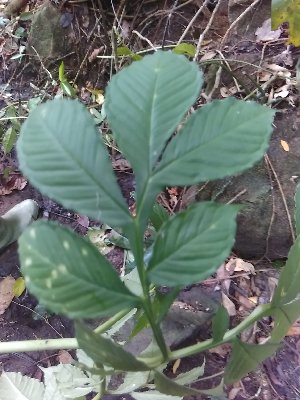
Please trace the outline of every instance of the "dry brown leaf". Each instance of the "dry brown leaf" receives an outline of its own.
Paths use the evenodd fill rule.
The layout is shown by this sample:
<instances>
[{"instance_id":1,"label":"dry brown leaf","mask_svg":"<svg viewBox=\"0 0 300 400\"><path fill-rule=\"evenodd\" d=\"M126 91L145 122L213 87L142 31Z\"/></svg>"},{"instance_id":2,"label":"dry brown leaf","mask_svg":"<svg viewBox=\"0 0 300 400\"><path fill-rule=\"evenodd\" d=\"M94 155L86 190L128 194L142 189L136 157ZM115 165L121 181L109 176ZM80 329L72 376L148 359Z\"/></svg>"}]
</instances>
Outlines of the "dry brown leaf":
<instances>
[{"instance_id":1,"label":"dry brown leaf","mask_svg":"<svg viewBox=\"0 0 300 400\"><path fill-rule=\"evenodd\" d=\"M15 279L12 276L8 276L1 280L0 285L0 315L2 315L9 306L14 298L13 289L15 283Z\"/></svg>"},{"instance_id":2,"label":"dry brown leaf","mask_svg":"<svg viewBox=\"0 0 300 400\"><path fill-rule=\"evenodd\" d=\"M27 180L22 176L16 175L11 175L5 182L1 182L0 187L0 195L7 195L11 193L12 193L13 190L20 190L24 189L27 184Z\"/></svg>"},{"instance_id":3,"label":"dry brown leaf","mask_svg":"<svg viewBox=\"0 0 300 400\"><path fill-rule=\"evenodd\" d=\"M279 65L272 63L274 64L264 64L264 68L266 68L277 73L278 76L286 78L290 78L291 76L291 72L286 68Z\"/></svg>"},{"instance_id":4,"label":"dry brown leaf","mask_svg":"<svg viewBox=\"0 0 300 400\"><path fill-rule=\"evenodd\" d=\"M220 89L220 93L223 98L226 98L231 96L236 93L237 93L238 89L235 87L228 88L226 87L221 87Z\"/></svg>"},{"instance_id":5,"label":"dry brown leaf","mask_svg":"<svg viewBox=\"0 0 300 400\"><path fill-rule=\"evenodd\" d=\"M284 150L284 151L289 152L289 145L285 140L281 140L280 142L282 147Z\"/></svg>"},{"instance_id":6,"label":"dry brown leaf","mask_svg":"<svg viewBox=\"0 0 300 400\"><path fill-rule=\"evenodd\" d=\"M172 369L173 374L177 374L176 373L181 363L181 359L177 359L174 363Z\"/></svg>"},{"instance_id":7,"label":"dry brown leaf","mask_svg":"<svg viewBox=\"0 0 300 400\"><path fill-rule=\"evenodd\" d=\"M262 71L259 71L257 75L258 75L259 82L265 82L269 81L270 77L271 79L272 74L273 73L269 72L261 70Z\"/></svg>"},{"instance_id":8,"label":"dry brown leaf","mask_svg":"<svg viewBox=\"0 0 300 400\"><path fill-rule=\"evenodd\" d=\"M90 55L89 54L88 60L90 63L96 59L99 54L102 49L103 51L103 47L98 48L94 49Z\"/></svg>"},{"instance_id":9,"label":"dry brown leaf","mask_svg":"<svg viewBox=\"0 0 300 400\"><path fill-rule=\"evenodd\" d=\"M229 393L228 396L228 400L234 400L240 391L241 389L240 387L238 388L232 388Z\"/></svg>"},{"instance_id":10,"label":"dry brown leaf","mask_svg":"<svg viewBox=\"0 0 300 400\"><path fill-rule=\"evenodd\" d=\"M230 317L231 316L235 316L236 314L236 309L234 304L229 298L226 294L222 293L222 303L224 307L225 307Z\"/></svg>"},{"instance_id":11,"label":"dry brown leaf","mask_svg":"<svg viewBox=\"0 0 300 400\"><path fill-rule=\"evenodd\" d=\"M254 303L250 301L250 299L244 296L237 292L235 296L237 301L240 305L241 306L245 309L250 310L254 308L255 306L255 304Z\"/></svg>"},{"instance_id":12,"label":"dry brown leaf","mask_svg":"<svg viewBox=\"0 0 300 400\"><path fill-rule=\"evenodd\" d=\"M259 304L258 303L258 297L256 296L252 296L248 298L250 302L254 304L255 305Z\"/></svg>"},{"instance_id":13,"label":"dry brown leaf","mask_svg":"<svg viewBox=\"0 0 300 400\"><path fill-rule=\"evenodd\" d=\"M216 51L211 50L206 52L205 53L201 58L200 61L205 61L213 59L217 53Z\"/></svg>"},{"instance_id":14,"label":"dry brown leaf","mask_svg":"<svg viewBox=\"0 0 300 400\"><path fill-rule=\"evenodd\" d=\"M220 357L224 358L228 355L231 350L231 345L227 343L225 343L221 345L211 349L209 349L210 354L211 353L218 354Z\"/></svg>"},{"instance_id":15,"label":"dry brown leaf","mask_svg":"<svg viewBox=\"0 0 300 400\"><path fill-rule=\"evenodd\" d=\"M256 274L255 269L255 267L250 263L243 260L244 259L237 258L235 264L234 272L244 272L249 273L254 275Z\"/></svg>"},{"instance_id":16,"label":"dry brown leaf","mask_svg":"<svg viewBox=\"0 0 300 400\"><path fill-rule=\"evenodd\" d=\"M261 27L257 28L255 34L257 38L256 41L259 42L265 42L277 40L281 35L281 30L280 28L276 30L273 31L271 28L271 18L270 18L263 22L263 23Z\"/></svg>"},{"instance_id":17,"label":"dry brown leaf","mask_svg":"<svg viewBox=\"0 0 300 400\"><path fill-rule=\"evenodd\" d=\"M57 357L58 362L62 364L71 364L74 360L72 356L68 351L64 350L60 350Z\"/></svg>"},{"instance_id":18,"label":"dry brown leaf","mask_svg":"<svg viewBox=\"0 0 300 400\"><path fill-rule=\"evenodd\" d=\"M228 292L231 282L230 277L230 273L227 269L226 267L231 261L230 259L229 262L225 264L224 262L218 269L216 273L216 278L220 281L220 285L224 291Z\"/></svg>"},{"instance_id":19,"label":"dry brown leaf","mask_svg":"<svg viewBox=\"0 0 300 400\"><path fill-rule=\"evenodd\" d=\"M124 19L122 22L121 27L121 35L123 38L124 39L128 39L130 35L131 31L131 26L130 22Z\"/></svg>"},{"instance_id":20,"label":"dry brown leaf","mask_svg":"<svg viewBox=\"0 0 300 400\"><path fill-rule=\"evenodd\" d=\"M300 319L298 319L289 329L287 333L287 336L295 336L300 335Z\"/></svg>"}]
</instances>

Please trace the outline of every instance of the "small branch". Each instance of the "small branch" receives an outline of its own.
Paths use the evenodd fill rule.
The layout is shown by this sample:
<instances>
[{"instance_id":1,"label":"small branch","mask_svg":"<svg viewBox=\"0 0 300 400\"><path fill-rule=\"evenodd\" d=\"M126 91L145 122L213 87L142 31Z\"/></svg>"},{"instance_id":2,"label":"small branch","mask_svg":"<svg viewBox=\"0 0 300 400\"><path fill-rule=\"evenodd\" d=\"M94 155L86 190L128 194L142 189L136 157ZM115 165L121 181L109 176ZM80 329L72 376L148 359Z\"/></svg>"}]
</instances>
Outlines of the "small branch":
<instances>
[{"instance_id":1,"label":"small branch","mask_svg":"<svg viewBox=\"0 0 300 400\"><path fill-rule=\"evenodd\" d=\"M218 1L214 9L206 26L206 27L200 36L197 45L197 49L194 57L194 61L197 60L199 54L201 49L202 43L206 34L209 30L211 26L215 16L220 6L222 0L218 0ZM207 2L206 0L201 7L206 6Z\"/></svg>"},{"instance_id":2,"label":"small branch","mask_svg":"<svg viewBox=\"0 0 300 400\"><path fill-rule=\"evenodd\" d=\"M178 46L183 40L194 23L195 21L204 9L208 3L209 1L210 0L205 0L201 7L198 10L194 16L190 21L177 43Z\"/></svg>"},{"instance_id":3,"label":"small branch","mask_svg":"<svg viewBox=\"0 0 300 400\"><path fill-rule=\"evenodd\" d=\"M255 0L252 4L243 11L239 16L230 26L227 30L220 44L220 48L222 48L224 45L226 41L229 34L236 25L240 22L242 18L258 4L261 0Z\"/></svg>"},{"instance_id":4,"label":"small branch","mask_svg":"<svg viewBox=\"0 0 300 400\"><path fill-rule=\"evenodd\" d=\"M34 340L17 341L5 342L0 342L0 354L20 352L39 351L51 350L70 349L76 349L79 347L78 344L77 339L73 338L65 338L61 339L56 339Z\"/></svg>"}]
</instances>

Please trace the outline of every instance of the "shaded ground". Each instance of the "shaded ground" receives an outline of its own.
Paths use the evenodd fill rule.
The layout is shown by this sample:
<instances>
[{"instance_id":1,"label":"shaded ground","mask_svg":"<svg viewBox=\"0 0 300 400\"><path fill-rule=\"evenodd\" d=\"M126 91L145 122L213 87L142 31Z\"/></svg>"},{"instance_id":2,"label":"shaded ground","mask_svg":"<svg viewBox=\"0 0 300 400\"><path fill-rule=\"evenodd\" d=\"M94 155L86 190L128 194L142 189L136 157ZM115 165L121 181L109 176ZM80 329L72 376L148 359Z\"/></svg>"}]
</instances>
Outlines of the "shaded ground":
<instances>
[{"instance_id":1,"label":"shaded ground","mask_svg":"<svg viewBox=\"0 0 300 400\"><path fill-rule=\"evenodd\" d=\"M129 1L123 15L118 1L115 5L115 16L109 1L96 3L73 1L57 6L64 18L73 17L66 27L73 39L73 47L64 54L55 54L54 60L32 54L20 60L12 61L9 57L19 51L21 45L27 42L26 36L15 42L9 42L11 32L2 31L2 45L0 80L0 102L1 108L14 104L20 116L27 116L27 101L32 97L51 98L60 91L59 85L52 82L52 78L58 79L58 64L64 59L68 79L78 84L78 97L87 104L99 106L91 90L102 90L112 71L121 68L125 62L114 58L96 58L95 54L109 56L113 53L114 46L127 45L133 52L150 48L146 38L156 45L171 45L176 44L199 8L196 1L179 8L179 1ZM300 399L299 360L300 337L293 335L285 340L281 349L272 359L267 361L256 371L228 391L230 399ZM35 320L37 301L27 292L11 304L9 308L0 318L0 341L8 341L41 338L71 337L74 333L72 323L62 317L42 315L41 319ZM44 197L28 184L21 190L15 190L0 197L0 215L22 200L28 198L34 199L39 203L44 217L67 225L81 234L85 234L88 225L93 223L73 213L63 209L59 205ZM246 62L253 63L260 59L276 59L287 49L282 38L274 42L259 44L249 35L248 40L242 40L223 47L220 56L230 59L237 58ZM0 355L0 363L5 371L19 371L30 376L40 379L42 375L38 366L48 366L57 364L57 354L42 352L35 353ZM209 52L214 51L230 25L226 9L222 8L212 23L208 35L204 38L198 60L205 56L209 61ZM262 302L271 299L270 278L278 276L271 264L265 260L256 264L257 275L250 277L252 295L260 297ZM12 245L0 255L0 276L20 276L16 245ZM223 348L205 355L207 366L205 375L209 376L220 372L228 359L229 348ZM13 174L20 176L14 151L5 156L2 151L0 160L1 170L1 187L6 187ZM209 22L213 8L206 10L193 22L183 41L197 44L199 37ZM134 180L130 170L119 163L115 163L118 179L129 205L134 206L130 193L134 187ZM240 303L241 299L237 294L245 287L240 277L232 276L230 294L238 312L231 323L236 322L250 311ZM244 64L234 64L233 71L242 74L238 76L241 92L231 92L243 98L252 88L251 74ZM167 190L160 198L160 202L170 211L179 211L181 204L180 190L176 195ZM206 82L206 97L211 94L211 84L216 84L216 71L209 65L203 64ZM200 286L191 288L181 294L181 301L193 306L199 297ZM222 81L211 97L219 97L232 87L232 75L222 75ZM250 334L251 340L257 340L269 331L271 321L261 321ZM178 372L186 371L203 363L203 354L181 362ZM121 270L123 263L123 252L116 248L107 256L117 269ZM185 345L208 338L207 325L194 332ZM222 278L218 275L215 280L209 280L202 285L213 293L218 285L222 288ZM291 97L286 101L279 102L278 107L290 109L292 118L293 106L298 103L298 96ZM290 67L282 61L277 63L293 70L297 56L297 49L293 50ZM22 21L16 24L28 32L32 22ZM198 387L208 387L213 382L218 382L218 377L212 380L203 381ZM44 4L40 1L27 7L29 11ZM112 161L118 160L118 154L111 148ZM4 177L7 166L11 169L9 178ZM112 24L119 34L111 35ZM7 121L2 121L5 130L8 125ZM100 5L104 8L105 13L101 14ZM200 98L198 103L203 103L206 99ZM104 125L103 132L108 133ZM169 371L172 377L171 365Z\"/></svg>"}]
</instances>

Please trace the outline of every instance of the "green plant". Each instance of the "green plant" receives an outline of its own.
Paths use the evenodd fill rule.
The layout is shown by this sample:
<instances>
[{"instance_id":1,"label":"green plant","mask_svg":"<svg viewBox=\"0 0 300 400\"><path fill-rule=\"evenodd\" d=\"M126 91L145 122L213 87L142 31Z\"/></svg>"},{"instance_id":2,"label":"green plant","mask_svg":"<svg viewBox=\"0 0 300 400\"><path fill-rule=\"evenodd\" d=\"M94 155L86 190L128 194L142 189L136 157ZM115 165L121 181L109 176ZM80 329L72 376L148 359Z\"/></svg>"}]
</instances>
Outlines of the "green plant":
<instances>
[{"instance_id":1,"label":"green plant","mask_svg":"<svg viewBox=\"0 0 300 400\"><path fill-rule=\"evenodd\" d=\"M220 307L212 321L212 338L177 350L171 350L167 345L160 325L181 288L202 280L214 273L220 264L229 254L234 241L236 226L235 219L240 207L209 202L194 205L170 218L155 203L156 196L167 185L189 185L238 173L253 165L265 152L271 134L274 111L257 103L239 101L232 98L207 104L189 115L189 109L196 100L202 85L202 75L196 64L170 52L159 51L136 62L113 77L107 88L105 108L110 126L118 146L133 168L136 179L136 215L131 215L116 181L104 143L95 130L93 119L79 102L68 100L55 100L42 105L31 112L23 127L17 146L21 169L36 187L68 208L122 230L122 234L128 238L136 267L131 273L131 279L122 281L110 264L89 241L56 224L43 221L36 222L23 234L19 242L19 250L23 272L28 289L50 310L76 319L76 339L63 339L0 344L0 351L27 351L37 349L80 348L93 360L83 361L86 379L97 376L98 380L90 389L98 392L97 399L106 393L114 393L107 385L112 375L126 373L125 382L137 383L120 387L137 399L179 399L186 395L206 393L213 396L220 395L220 387L206 391L199 391L187 386L201 374L201 368L172 380L162 373L168 361L195 354L227 342L233 343L232 356L223 376L226 384L241 378L274 352L291 323L300 315L298 291L300 276L300 238L294 244L271 303L261 305L236 327L229 329L229 318L224 308ZM154 351L133 355L120 345L103 334L121 319L138 311L137 332L147 324L153 329ZM268 342L262 345L243 343L238 337L242 331L264 316L272 316L276 322ZM105 323L93 331L85 326L78 319L110 316ZM145 250L144 233L150 218L156 230L153 246ZM170 287L169 293L163 295L160 290L161 286ZM145 392L137 392L138 388L149 389Z\"/></svg>"}]
</instances>

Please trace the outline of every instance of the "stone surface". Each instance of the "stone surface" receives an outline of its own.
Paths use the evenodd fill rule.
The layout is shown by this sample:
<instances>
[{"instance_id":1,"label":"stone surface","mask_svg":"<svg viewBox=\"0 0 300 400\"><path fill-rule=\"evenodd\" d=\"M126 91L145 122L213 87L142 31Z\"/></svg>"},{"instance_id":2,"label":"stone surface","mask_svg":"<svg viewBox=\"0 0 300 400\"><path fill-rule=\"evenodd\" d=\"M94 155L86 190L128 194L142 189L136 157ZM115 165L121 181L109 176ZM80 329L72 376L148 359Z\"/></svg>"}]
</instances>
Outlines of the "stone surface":
<instances>
[{"instance_id":1,"label":"stone surface","mask_svg":"<svg viewBox=\"0 0 300 400\"><path fill-rule=\"evenodd\" d=\"M277 113L275 121L275 126L268 153L269 158L276 173L278 182L264 159L250 170L238 176L209 183L200 193L196 194L196 190L187 203L193 202L193 198L199 200L211 200L226 203L238 196L234 203L239 203L245 206L238 216L238 227L234 250L239 256L247 258L259 258L265 256L271 259L277 259L286 257L292 242L292 237L284 202L278 184L279 180L292 219L294 222L294 197L296 186L300 178L300 112L297 108ZM289 143L289 151L285 151L281 144L281 139ZM245 190L244 194L237 196Z\"/></svg>"},{"instance_id":2,"label":"stone surface","mask_svg":"<svg viewBox=\"0 0 300 400\"><path fill-rule=\"evenodd\" d=\"M255 33L256 29L262 25L264 21L270 18L271 12L271 0L262 0L249 11L245 16L240 19L234 28L231 33L231 37L236 40L245 39L249 41L255 40ZM229 0L228 9L228 17L231 24L235 22L240 16L255 0Z\"/></svg>"},{"instance_id":3,"label":"stone surface","mask_svg":"<svg viewBox=\"0 0 300 400\"><path fill-rule=\"evenodd\" d=\"M67 54L71 46L72 41L70 33L70 27L66 28L63 28L61 20L62 16L60 10L48 2L46 2L36 13L33 18L28 40L28 52L34 56L39 56L40 60L38 58L36 62L45 62L59 58L60 58Z\"/></svg>"}]
</instances>

